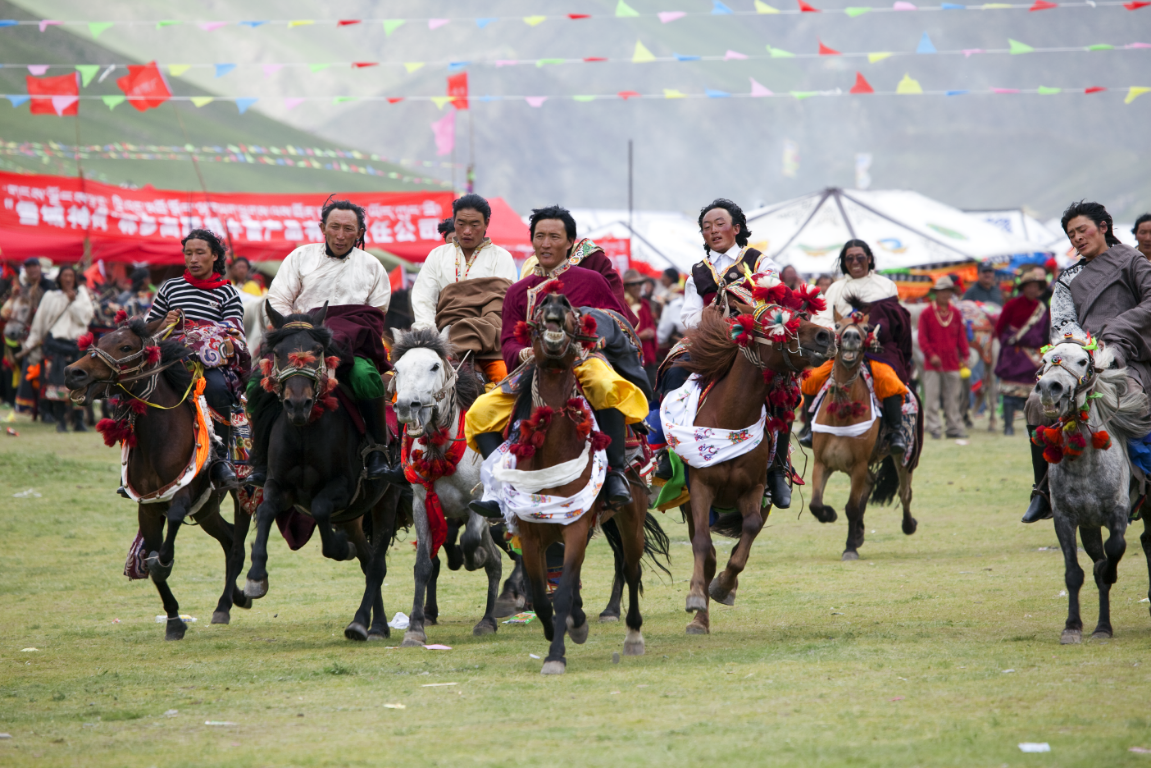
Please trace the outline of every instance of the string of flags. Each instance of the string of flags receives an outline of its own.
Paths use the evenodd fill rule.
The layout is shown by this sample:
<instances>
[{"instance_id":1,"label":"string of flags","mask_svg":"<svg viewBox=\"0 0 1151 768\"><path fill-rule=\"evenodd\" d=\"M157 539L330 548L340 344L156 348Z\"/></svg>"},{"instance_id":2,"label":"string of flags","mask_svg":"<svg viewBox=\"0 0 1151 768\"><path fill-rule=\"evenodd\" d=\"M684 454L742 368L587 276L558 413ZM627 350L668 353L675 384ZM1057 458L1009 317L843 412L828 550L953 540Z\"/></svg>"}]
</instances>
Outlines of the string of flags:
<instances>
[{"instance_id":1,"label":"string of flags","mask_svg":"<svg viewBox=\"0 0 1151 768\"><path fill-rule=\"evenodd\" d=\"M618 0L613 13L602 14L584 13L540 14L513 16L434 18L430 17L392 18L215 20L154 19L150 20L94 21L48 19L32 20L0 19L0 27L38 26L41 33L58 26L85 26L94 39L115 26L148 26L160 29L180 27L212 32L228 27L255 29L264 27L294 29L319 27L360 28L364 25L382 26L388 37L404 26L425 26L429 30L437 30L452 24L465 24L483 29L498 24L516 23L535 28L547 22L582 22L595 19L656 18L664 24L701 16L759 16L810 13L843 14L853 18L867 13L961 11L990 11L1013 10L1031 12L1076 8L1121 7L1133 12L1151 4L1151 0L1082 0L1078 2L1053 2L1042 0L1020 3L995 2L976 4L943 2L938 5L921 5L905 0L897 0L890 6L857 6L829 9L819 8L804 0L796 0L796 8L781 8L760 0L754 0L751 9L736 9L721 0L712 0L708 10L640 13L623 0Z\"/></svg>"},{"instance_id":2,"label":"string of flags","mask_svg":"<svg viewBox=\"0 0 1151 768\"><path fill-rule=\"evenodd\" d=\"M1072 46L1036 47L1009 37L1006 48L968 48L938 50L928 34L923 32L914 50L898 51L839 51L818 38L816 50L793 52L768 45L764 54L749 54L729 49L723 53L706 55L673 53L669 56L656 56L641 41L637 41L632 55L623 57L560 57L529 59L484 59L405 62L355 61L316 63L296 62L274 63L214 63L162 65L170 76L179 77L193 69L214 71L215 78L225 77L241 68L260 68L265 78L285 69L307 69L314 74L334 67L357 70L379 67L403 68L409 75L427 66L445 66L453 72L476 66L534 66L540 68L547 66L598 63L632 63L741 61L786 58L818 58L826 56L841 56L845 58L867 58L871 64L893 57L931 54L945 56L1006 55L1084 53L1112 51L1151 50L1151 43L1137 42L1122 44L1100 43ZM26 68L33 76L42 76L52 69L74 70L80 73L83 87L89 85L101 70L105 72L101 80L118 69L127 69L128 64L0 64L0 68Z\"/></svg>"}]
</instances>

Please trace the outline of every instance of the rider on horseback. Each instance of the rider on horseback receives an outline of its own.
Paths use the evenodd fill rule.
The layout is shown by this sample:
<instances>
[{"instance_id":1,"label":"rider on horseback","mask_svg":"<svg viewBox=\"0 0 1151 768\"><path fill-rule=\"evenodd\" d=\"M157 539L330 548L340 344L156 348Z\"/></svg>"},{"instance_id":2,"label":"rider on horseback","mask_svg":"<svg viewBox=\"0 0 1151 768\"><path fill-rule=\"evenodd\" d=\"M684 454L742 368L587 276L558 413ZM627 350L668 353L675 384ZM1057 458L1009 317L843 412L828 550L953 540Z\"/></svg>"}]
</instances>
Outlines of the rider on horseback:
<instances>
[{"instance_id":1,"label":"rider on horseback","mask_svg":"<svg viewBox=\"0 0 1151 768\"><path fill-rule=\"evenodd\" d=\"M389 277L378 259L360 248L365 230L365 209L346 200L334 200L322 208L321 227L326 242L301 246L290 253L283 262L267 295L269 305L282 315L308 312L327 306L325 323L338 343L354 356L354 362L341 378L348 383L357 402L372 447L364 459L367 479L382 479L391 469L385 454L387 439L385 388L380 373L390 368L382 339L385 323L384 317L391 299ZM267 434L253 434L251 485L262 486L266 478ZM249 390L258 382L253 377Z\"/></svg>"},{"instance_id":2,"label":"rider on horseback","mask_svg":"<svg viewBox=\"0 0 1151 768\"><path fill-rule=\"evenodd\" d=\"M529 223L537 262L535 273L514 284L508 291L504 305L502 344L504 360L510 370L532 360L532 348L517 340L516 325L522 321L531 321L537 302L542 299L543 287L558 280L562 283L561 291L576 308L597 308L628 317L631 312L615 296L604 278L597 272L569 261L576 234L575 221L567 210L554 206L534 211ZM617 373L599 357L589 355L574 368L582 392L594 410L600 430L612 439L606 449L609 468L602 492L608 504L613 506L629 504L632 500L625 472L625 424L641 422L648 412L647 398L640 388ZM517 377L514 372L501 386L479 397L468 411L464 428L468 444L486 458L504 442L503 434L512 418L517 396L514 386ZM472 502L473 510L488 517L501 517L497 502Z\"/></svg>"},{"instance_id":3,"label":"rider on horseback","mask_svg":"<svg viewBox=\"0 0 1151 768\"><path fill-rule=\"evenodd\" d=\"M1081 258L1076 264L1063 271L1055 283L1051 303L1051 341L1056 344L1069 334L1082 338L1089 334L1102 340L1115 355L1115 367L1128 369L1128 392L1151 392L1151 263L1137 250L1121 243L1114 235L1112 217L1100 203L1082 201L1068 206L1061 219L1062 227ZM1044 447L1031 442L1031 451L1035 482L1030 504L1021 522L1029 523L1053 517L1047 490L1047 462L1043 457ZM1044 413L1038 393L1034 390L1026 401L1025 410L1029 435L1034 436L1038 426L1051 424L1053 420ZM1133 467L1132 476L1141 488L1145 481L1143 472Z\"/></svg>"},{"instance_id":4,"label":"rider on horseback","mask_svg":"<svg viewBox=\"0 0 1151 768\"><path fill-rule=\"evenodd\" d=\"M173 338L185 344L203 367L205 401L220 419L212 418L212 426L221 443L213 446L213 461L208 476L214 487L220 489L233 487L238 481L229 457L232 443L231 417L233 408L239 403L243 382L251 363L247 348L243 325L243 306L236 289L225 277L225 248L220 239L210 231L196 228L182 240L186 267L182 276L162 283L147 318L149 322L164 318L163 327L172 327Z\"/></svg>"},{"instance_id":5,"label":"rider on horseback","mask_svg":"<svg viewBox=\"0 0 1151 768\"><path fill-rule=\"evenodd\" d=\"M907 436L902 428L904 398L907 394L912 355L912 331L909 313L899 304L897 287L891 280L875 272L875 259L869 246L864 240L852 239L843 246L839 258L839 265L844 277L832 284L826 294L827 307L813 321L834 331L837 316L845 319L854 313L856 304L867 307L868 324L873 327L880 349L868 351L866 356L885 423L888 428L890 452L900 456L908 450ZM812 370L810 376L803 381L804 409L808 410L830 375L834 361L829 360L822 366ZM811 420L800 435L801 445L811 446Z\"/></svg>"}]
</instances>

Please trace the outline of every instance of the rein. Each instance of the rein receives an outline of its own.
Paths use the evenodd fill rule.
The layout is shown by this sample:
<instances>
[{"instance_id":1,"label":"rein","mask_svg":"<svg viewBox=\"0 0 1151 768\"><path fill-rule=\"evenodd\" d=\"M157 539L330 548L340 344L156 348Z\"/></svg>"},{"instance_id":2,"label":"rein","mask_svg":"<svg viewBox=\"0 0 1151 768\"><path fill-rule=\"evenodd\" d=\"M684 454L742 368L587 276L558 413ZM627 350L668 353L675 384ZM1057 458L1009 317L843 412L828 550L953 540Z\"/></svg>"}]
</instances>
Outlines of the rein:
<instances>
[{"instance_id":1,"label":"rein","mask_svg":"<svg viewBox=\"0 0 1151 768\"><path fill-rule=\"evenodd\" d=\"M1046 354L1061 344L1069 343L1079 345L1086 351L1090 364L1087 372L1081 376L1065 365L1062 356L1053 354L1036 376L1038 381L1054 367L1059 367L1075 379L1076 387L1069 396L1073 412L1062 417L1051 426L1038 426L1031 441L1036 445L1044 448L1043 457L1048 463L1057 464L1065 457L1072 461L1078 458L1086 448L1088 442L1084 432L1090 435L1091 446L1097 450L1106 450L1111 447L1112 441L1106 429L1092 432L1089 425L1090 401L1102 396L1091 392L1097 381L1097 374L1102 370L1095 365L1094 353L1098 348L1098 342L1095 338L1084 341L1065 334L1062 340L1054 344L1043 347L1040 352ZM1086 391L1083 406L1076 406L1076 399ZM1103 425L1108 426L1105 419Z\"/></svg>"}]
</instances>

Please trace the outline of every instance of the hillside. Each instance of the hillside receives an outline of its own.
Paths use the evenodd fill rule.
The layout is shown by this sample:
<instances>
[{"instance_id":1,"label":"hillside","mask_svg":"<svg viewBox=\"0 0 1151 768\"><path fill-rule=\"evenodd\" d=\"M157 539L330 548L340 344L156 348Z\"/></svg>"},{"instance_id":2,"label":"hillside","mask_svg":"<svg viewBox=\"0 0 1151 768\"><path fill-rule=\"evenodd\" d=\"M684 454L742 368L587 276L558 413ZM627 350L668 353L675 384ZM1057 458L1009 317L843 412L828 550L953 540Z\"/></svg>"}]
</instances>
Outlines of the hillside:
<instances>
[{"instance_id":1,"label":"hillside","mask_svg":"<svg viewBox=\"0 0 1151 768\"><path fill-rule=\"evenodd\" d=\"M260 95L255 110L326 138L390 156L436 159L430 124L445 113L429 102L358 101L335 105L322 100L288 111L282 99L301 96L442 96L450 61L479 60L468 68L473 95L518 96L508 101L472 102L478 192L503 195L519 210L558 201L573 207L623 208L627 201L627 140L636 140L635 204L640 208L692 210L718 194L733 197L749 208L782 200L829 185L853 186L855 154L872 153L872 188L910 188L963 208L1027 207L1048 218L1074 199L1095 197L1127 221L1151 207L1147 126L1151 124L1151 94L1124 106L1127 86L1151 84L1151 49L1060 53L945 55L963 49L1006 49L1009 37L1039 48L1151 43L1151 9L1130 12L1120 7L1073 7L1028 14L1026 10L843 14L696 16L666 24L653 17L612 19L617 0L572 0L561 8L522 0L490 0L481 6L439 0L345 1L335 9L300 0L211 0L180 7L107 0L96 6L74 0L20 0L42 18L155 19L160 13L187 20L316 19L313 25L227 26L208 33L191 26L119 25L102 33L100 42L123 57L193 63L235 62L238 69L218 79L211 68L191 70L173 84L184 93L198 87L236 96ZM1060 95L881 96L795 98L573 101L575 94L662 93L664 88L699 94L706 88L747 94L751 78L775 92L848 90L858 70L879 91L892 91L906 73L928 91L1055 86L1069 90ZM592 56L630 59L638 39L658 58L679 54L722 56L729 49L757 59L721 61L494 66L494 60ZM870 62L865 57L766 58L766 46L812 54L820 41L842 52L915 51L925 32L939 52ZM707 13L712 0L629 0L640 13L677 10ZM387 35L379 21L337 28L335 18L418 18ZM607 16L577 22L552 18L534 27L521 21L528 14L581 12ZM262 74L261 64L346 62L314 72L302 65ZM784 143L799 147L795 176L783 174ZM227 114L231 105L214 104L196 115L204 120ZM754 0L726 0L735 11L750 11ZM432 31L425 19L439 16L454 20ZM393 64L354 70L349 61L369 61ZM852 4L850 0L813 2L825 10ZM500 19L480 29L472 17L482 14ZM1110 90L1086 97L1081 90L1099 84ZM537 109L521 97L551 96ZM458 160L466 157L467 132L461 132ZM408 74L399 62L429 63ZM791 0L772 0L778 8L793 7ZM67 34L49 29L45 41Z\"/></svg>"},{"instance_id":2,"label":"hillside","mask_svg":"<svg viewBox=\"0 0 1151 768\"><path fill-rule=\"evenodd\" d=\"M322 147L326 149L352 149L346 142L334 142L254 111L241 115L233 103L217 103L198 109L188 103L169 103L141 114L126 102L111 110L99 101L82 101L78 118L30 115L28 104L13 108L7 100L0 100L0 139L11 142L31 141L91 145L117 142L143 145L210 146L242 145ZM436 183L407 183L391 178L320 169L277 167L263 164L202 162L200 166L209 190L257 192L403 190L439 187ZM1 30L0 45L0 92L25 94L27 68L10 64L89 63L142 63L148 59L128 59L90 39L53 29L42 35L34 25ZM200 189L200 183L190 160L146 160L94 159L81 161L90 177L113 184L127 183L173 189ZM0 154L0 169L75 175L76 165L71 159L40 159ZM444 177L445 171L407 168L387 163L370 162L374 170L424 178ZM94 79L82 94L121 94L114 81L128 72L119 68L101 83ZM0 19L39 18L0 0ZM210 91L170 80L173 92L188 95L210 95ZM63 74L63 69L51 69L49 75Z\"/></svg>"}]
</instances>

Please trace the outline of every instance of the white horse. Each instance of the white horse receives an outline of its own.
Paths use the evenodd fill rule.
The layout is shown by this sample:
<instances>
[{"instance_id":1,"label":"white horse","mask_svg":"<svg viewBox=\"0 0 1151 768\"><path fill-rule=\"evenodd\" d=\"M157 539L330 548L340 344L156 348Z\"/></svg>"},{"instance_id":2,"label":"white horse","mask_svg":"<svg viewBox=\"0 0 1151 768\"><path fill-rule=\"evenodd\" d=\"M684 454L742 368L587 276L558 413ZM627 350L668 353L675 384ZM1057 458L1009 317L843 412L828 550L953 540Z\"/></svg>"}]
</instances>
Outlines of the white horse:
<instances>
[{"instance_id":1,"label":"white horse","mask_svg":"<svg viewBox=\"0 0 1151 768\"><path fill-rule=\"evenodd\" d=\"M1049 460L1048 480L1055 527L1065 559L1065 580L1069 601L1068 618L1060 639L1062 644L1080 643L1083 635L1078 596L1085 576L1077 561L1076 531L1081 535L1083 548L1094 562L1094 575L1099 593L1099 620L1092 636L1097 639L1112 637L1109 609L1109 588L1117 579L1117 566L1125 551L1125 534L1131 504L1127 438L1141 438L1151 432L1147 394L1129 392L1125 368L1112 368L1116 358L1102 343L1068 336L1045 352L1042 371L1036 388L1045 413L1056 424L1037 430L1036 438L1046 441L1045 458ZM1151 523L1145 513L1145 530L1141 539L1151 569ZM1105 544L1099 529L1108 528L1109 536Z\"/></svg>"},{"instance_id":2,"label":"white horse","mask_svg":"<svg viewBox=\"0 0 1151 768\"><path fill-rule=\"evenodd\" d=\"M428 458L441 457L464 440L461 415L481 391L479 382L467 368L462 376L451 364L452 351L446 327L441 334L430 328L399 332L392 352L395 375L393 382L397 396L395 408L398 419L405 427L406 435L413 438L412 452L423 451ZM474 627L473 634L477 636L495 633L498 627L493 613L502 568L501 551L492 539L488 520L469 509L468 502L479 498L481 456L465 445L455 473L435 480L433 487L447 521L460 521L464 526L461 543L465 569L471 571L484 568L488 577L488 592L484 616ZM439 572L439 558L431 558L431 531L427 509L427 490L421 483L414 483L413 516L417 534L417 555L415 567L415 591L410 621L402 646L414 646L426 644L425 621L435 624L437 616L425 611L425 595L431 582L429 605L435 606L434 585Z\"/></svg>"}]
</instances>

